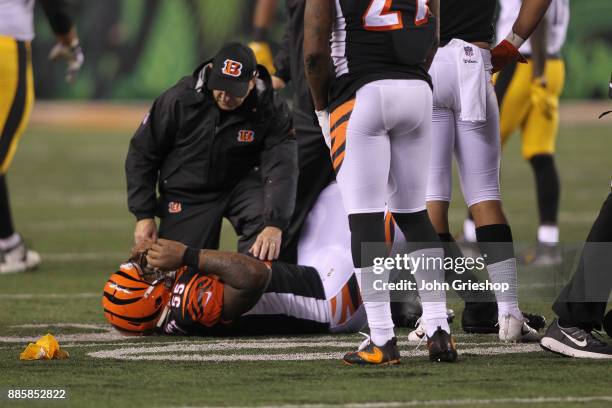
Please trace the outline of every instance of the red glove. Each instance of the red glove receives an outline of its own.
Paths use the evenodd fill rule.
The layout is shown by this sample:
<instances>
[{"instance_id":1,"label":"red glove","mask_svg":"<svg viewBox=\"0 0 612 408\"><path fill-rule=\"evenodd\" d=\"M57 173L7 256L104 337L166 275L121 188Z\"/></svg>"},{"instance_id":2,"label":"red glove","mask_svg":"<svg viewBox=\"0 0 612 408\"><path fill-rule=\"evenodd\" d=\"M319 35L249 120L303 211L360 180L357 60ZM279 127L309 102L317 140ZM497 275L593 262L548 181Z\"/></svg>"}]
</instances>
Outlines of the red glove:
<instances>
[{"instance_id":1,"label":"red glove","mask_svg":"<svg viewBox=\"0 0 612 408\"><path fill-rule=\"evenodd\" d=\"M518 49L507 40L504 40L500 43L492 50L491 55L492 56L491 60L493 67L493 73L498 72L510 63L514 61L517 61L521 63L527 63L527 61L524 57L518 50Z\"/></svg>"}]
</instances>

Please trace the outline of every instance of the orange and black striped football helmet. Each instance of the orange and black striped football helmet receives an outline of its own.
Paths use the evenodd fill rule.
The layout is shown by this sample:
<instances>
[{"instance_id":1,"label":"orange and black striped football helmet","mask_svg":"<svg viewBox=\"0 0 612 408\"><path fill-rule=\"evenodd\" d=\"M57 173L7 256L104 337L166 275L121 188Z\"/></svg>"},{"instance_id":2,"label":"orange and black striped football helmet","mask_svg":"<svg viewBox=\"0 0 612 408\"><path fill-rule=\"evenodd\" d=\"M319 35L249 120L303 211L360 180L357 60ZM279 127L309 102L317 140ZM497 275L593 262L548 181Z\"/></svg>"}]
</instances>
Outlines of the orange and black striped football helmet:
<instances>
[{"instance_id":1,"label":"orange and black striped football helmet","mask_svg":"<svg viewBox=\"0 0 612 408\"><path fill-rule=\"evenodd\" d=\"M102 302L105 317L110 324L122 331L141 334L148 334L153 331L160 316L170 297L170 289L163 279L150 283L145 280L140 266L132 261L121 265L119 270L113 274L105 284Z\"/></svg>"}]
</instances>

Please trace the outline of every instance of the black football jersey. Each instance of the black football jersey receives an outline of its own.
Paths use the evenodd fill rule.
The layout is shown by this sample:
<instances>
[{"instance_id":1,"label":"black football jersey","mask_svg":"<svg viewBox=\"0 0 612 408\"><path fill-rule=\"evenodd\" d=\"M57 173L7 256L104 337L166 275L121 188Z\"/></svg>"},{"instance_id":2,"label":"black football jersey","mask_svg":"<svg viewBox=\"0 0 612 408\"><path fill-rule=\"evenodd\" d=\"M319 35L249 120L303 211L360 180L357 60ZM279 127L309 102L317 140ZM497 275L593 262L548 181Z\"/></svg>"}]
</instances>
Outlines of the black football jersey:
<instances>
[{"instance_id":1,"label":"black football jersey","mask_svg":"<svg viewBox=\"0 0 612 408\"><path fill-rule=\"evenodd\" d=\"M234 335L317 333L328 332L329 326L325 311L328 305L321 279L316 269L308 266L302 266L274 261L271 265L271 280L263 295L254 307L234 322L222 322L224 283L213 276L204 275L190 268L183 268L177 272L173 286L170 301L158 325L160 333L175 335L223 336ZM350 294L358 297L358 288L354 275L351 281Z\"/></svg>"},{"instance_id":2,"label":"black football jersey","mask_svg":"<svg viewBox=\"0 0 612 408\"><path fill-rule=\"evenodd\" d=\"M460 39L469 42L493 42L495 34L493 23L497 4L497 0L440 0L440 46L444 46L454 38Z\"/></svg>"},{"instance_id":3,"label":"black football jersey","mask_svg":"<svg viewBox=\"0 0 612 408\"><path fill-rule=\"evenodd\" d=\"M335 18L331 41L331 50L336 76L331 92L332 108L340 104L350 97L362 86L370 82L385 79L421 79L430 83L430 78L424 67L427 54L435 39L435 18L429 11L426 0L336 0L335 5Z\"/></svg>"}]
</instances>

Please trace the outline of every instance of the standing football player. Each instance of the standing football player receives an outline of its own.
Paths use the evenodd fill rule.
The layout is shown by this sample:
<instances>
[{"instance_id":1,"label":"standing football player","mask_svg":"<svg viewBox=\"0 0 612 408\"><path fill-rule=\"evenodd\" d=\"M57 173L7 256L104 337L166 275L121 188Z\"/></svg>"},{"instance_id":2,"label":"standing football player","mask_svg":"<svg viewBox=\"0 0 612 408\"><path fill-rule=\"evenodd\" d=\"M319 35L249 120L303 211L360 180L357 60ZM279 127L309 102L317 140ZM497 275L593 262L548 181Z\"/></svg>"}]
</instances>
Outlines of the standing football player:
<instances>
[{"instance_id":1,"label":"standing football player","mask_svg":"<svg viewBox=\"0 0 612 408\"><path fill-rule=\"evenodd\" d=\"M342 360L348 364L386 365L400 363L400 358L391 313L388 291L375 289L371 279L375 260L386 256L385 242L384 211L387 204L397 224L415 251L407 256L441 260L443 250L426 212L425 197L431 133L432 91L428 68L438 46L437 18L431 13L426 0L336 0L307 0L304 19L304 57L306 73L320 125L331 147L332 160L351 230L352 254L355 273L359 282L372 338L362 344L356 352L347 353ZM447 321L445 291L433 289L419 291L423 302L423 317L428 323L428 348L431 361L456 361L457 354ZM444 270L435 266L431 268L416 268L415 276L418 285L444 282ZM431 1L432 9L437 11L438 1ZM389 280L384 271L377 279ZM331 56L335 67L335 79L332 73Z\"/></svg>"},{"instance_id":2,"label":"standing football player","mask_svg":"<svg viewBox=\"0 0 612 408\"><path fill-rule=\"evenodd\" d=\"M534 30L549 6L550 0L524 0L519 15L505 39L491 51L490 46L494 36L493 23L496 0L446 0L441 3L441 47L435 57L430 71L434 85L433 138L427 195L427 207L437 233L457 253L461 253L449 232L448 214L452 182L452 155L456 155L463 194L476 223L476 237L486 261L491 281L495 284L509 284L509 291L495 290L498 308L499 338L505 341L518 341L526 336L530 339L538 334L525 323L518 305L516 264L511 231L502 209L499 181L500 159L499 120L498 106L491 80L491 71L496 72L512 62L523 59L518 50Z\"/></svg>"},{"instance_id":3,"label":"standing football player","mask_svg":"<svg viewBox=\"0 0 612 408\"><path fill-rule=\"evenodd\" d=\"M27 248L20 234L15 231L11 214L6 176L17 148L18 142L26 128L34 100L34 88L30 44L34 37L34 0L2 0L0 4L0 274L21 272L37 267L40 263L39 253ZM68 0L40 0L58 42L49 55L50 59L64 58L68 64L66 80L70 82L79 70L84 60L74 24L68 13Z\"/></svg>"},{"instance_id":4,"label":"standing football player","mask_svg":"<svg viewBox=\"0 0 612 408\"><path fill-rule=\"evenodd\" d=\"M501 111L500 127L502 144L506 143L515 130L520 129L522 140L522 156L530 163L534 173L539 214L539 227L537 233L537 244L520 257L525 264L546 265L555 265L561 262L560 252L556 248L559 241L559 230L557 223L560 195L560 182L554 160L555 146L559 123L559 97L563 89L565 72L561 51L565 41L570 17L569 0L553 0L548 11L532 37L518 50L527 58L528 64L511 64L499 73L495 87ZM522 0L507 0L501 3L501 11L497 26L497 33L507 32L518 14Z\"/></svg>"}]
</instances>

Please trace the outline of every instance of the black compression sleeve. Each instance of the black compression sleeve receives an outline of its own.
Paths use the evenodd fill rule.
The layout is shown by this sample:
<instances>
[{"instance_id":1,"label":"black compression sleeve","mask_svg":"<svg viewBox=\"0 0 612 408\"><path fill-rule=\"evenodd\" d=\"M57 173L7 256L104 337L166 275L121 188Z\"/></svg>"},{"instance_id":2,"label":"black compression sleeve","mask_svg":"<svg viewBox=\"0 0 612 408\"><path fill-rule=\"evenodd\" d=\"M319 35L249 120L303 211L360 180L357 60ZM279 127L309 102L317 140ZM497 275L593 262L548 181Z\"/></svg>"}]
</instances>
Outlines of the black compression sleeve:
<instances>
[{"instance_id":1,"label":"black compression sleeve","mask_svg":"<svg viewBox=\"0 0 612 408\"><path fill-rule=\"evenodd\" d=\"M70 8L70 3L66 0L40 0L40 2L52 28L53 32L57 35L63 35L69 33L73 26L73 22L69 12Z\"/></svg>"}]
</instances>

